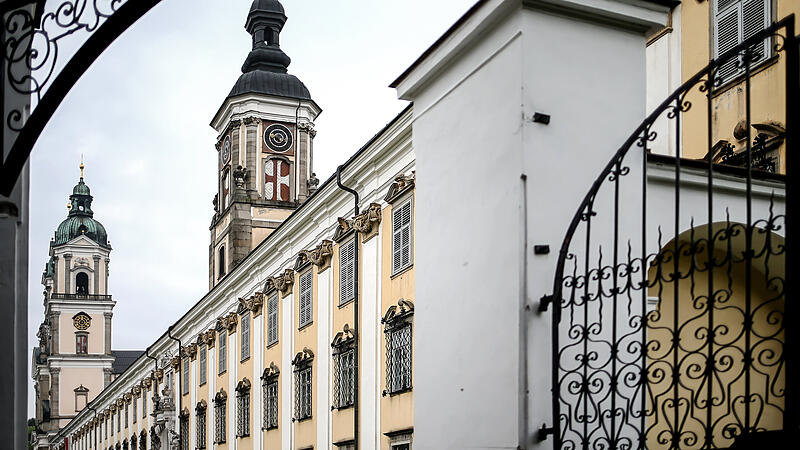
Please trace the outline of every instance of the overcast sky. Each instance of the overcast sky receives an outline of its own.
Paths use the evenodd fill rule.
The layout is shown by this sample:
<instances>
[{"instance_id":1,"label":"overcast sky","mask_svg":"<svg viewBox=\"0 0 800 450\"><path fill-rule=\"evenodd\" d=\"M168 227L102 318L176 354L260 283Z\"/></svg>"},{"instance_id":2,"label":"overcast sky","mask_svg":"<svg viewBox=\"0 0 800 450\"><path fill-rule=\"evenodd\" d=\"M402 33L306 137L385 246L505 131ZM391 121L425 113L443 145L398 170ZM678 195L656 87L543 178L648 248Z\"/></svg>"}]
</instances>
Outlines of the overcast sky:
<instances>
[{"instance_id":1,"label":"overcast sky","mask_svg":"<svg viewBox=\"0 0 800 450\"><path fill-rule=\"evenodd\" d=\"M81 154L86 163L85 180L92 190L94 216L106 227L111 244L110 291L117 303L113 313L113 349L144 349L207 292L207 257L216 172L215 132L208 124L236 80L251 44L243 25L252 0L165 0L115 42L80 80L50 122L35 147L31 159L30 280L29 338L31 347L37 344L36 331L43 318L41 274L48 257L48 243L59 223L66 217L68 197L78 179ZM281 36L281 46L293 61L288 71L300 77L323 110L316 122L314 169L321 182L405 106L387 86L473 4L475 0L336 0L282 0L289 18ZM29 389L29 414L33 414L33 391Z\"/></svg>"}]
</instances>

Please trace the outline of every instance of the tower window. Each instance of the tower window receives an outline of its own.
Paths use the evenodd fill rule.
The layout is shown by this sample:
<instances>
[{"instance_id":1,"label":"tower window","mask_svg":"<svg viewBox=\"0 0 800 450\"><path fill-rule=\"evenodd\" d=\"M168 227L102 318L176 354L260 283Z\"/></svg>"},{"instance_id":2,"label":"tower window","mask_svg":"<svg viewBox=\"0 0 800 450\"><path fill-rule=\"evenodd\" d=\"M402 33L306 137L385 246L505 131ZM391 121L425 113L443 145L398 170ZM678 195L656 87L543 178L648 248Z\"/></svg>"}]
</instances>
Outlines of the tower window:
<instances>
[{"instance_id":1,"label":"tower window","mask_svg":"<svg viewBox=\"0 0 800 450\"><path fill-rule=\"evenodd\" d=\"M82 355L88 354L88 333L82 332L76 332L76 354L84 354Z\"/></svg>"},{"instance_id":2,"label":"tower window","mask_svg":"<svg viewBox=\"0 0 800 450\"><path fill-rule=\"evenodd\" d=\"M219 248L218 255L218 278L222 278L225 274L226 273L225 264L225 247L224 245Z\"/></svg>"},{"instance_id":3,"label":"tower window","mask_svg":"<svg viewBox=\"0 0 800 450\"><path fill-rule=\"evenodd\" d=\"M289 201L291 193L291 169L288 162L279 158L273 158L266 160L264 168L264 195L266 200L285 201Z\"/></svg>"},{"instance_id":4,"label":"tower window","mask_svg":"<svg viewBox=\"0 0 800 450\"><path fill-rule=\"evenodd\" d=\"M79 387L74 389L75 395L75 411L78 412L84 409L88 402L88 392L90 391L81 384Z\"/></svg>"},{"instance_id":5,"label":"tower window","mask_svg":"<svg viewBox=\"0 0 800 450\"><path fill-rule=\"evenodd\" d=\"M89 280L88 275L84 272L79 272L76 276L76 293L79 294L85 295L89 293L88 288L89 284Z\"/></svg>"}]
</instances>

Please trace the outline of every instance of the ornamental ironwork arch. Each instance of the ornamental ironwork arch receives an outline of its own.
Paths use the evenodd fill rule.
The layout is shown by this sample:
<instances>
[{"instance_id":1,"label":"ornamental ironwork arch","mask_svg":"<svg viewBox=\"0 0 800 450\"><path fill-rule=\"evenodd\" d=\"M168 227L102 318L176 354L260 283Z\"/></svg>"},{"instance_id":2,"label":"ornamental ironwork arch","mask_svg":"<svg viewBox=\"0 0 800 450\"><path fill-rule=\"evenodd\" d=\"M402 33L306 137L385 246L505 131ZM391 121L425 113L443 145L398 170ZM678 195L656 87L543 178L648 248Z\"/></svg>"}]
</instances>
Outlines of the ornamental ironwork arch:
<instances>
[{"instance_id":1,"label":"ornamental ironwork arch","mask_svg":"<svg viewBox=\"0 0 800 450\"><path fill-rule=\"evenodd\" d=\"M552 422L539 428L539 440L554 438L554 449L663 449L779 448L800 425L800 377L797 334L788 324L798 323L800 316L791 296L799 290L789 274L800 263L793 239L798 235L798 181L784 174L797 169L797 122L800 118L800 60L793 15L748 38L714 60L667 98L632 134L601 171L570 222L558 256L552 294L542 298L538 312L552 311ZM758 64L769 64L774 59L785 59L774 72L785 70L785 97L769 96L785 114L785 140L770 147L752 118L752 76ZM714 142L717 93L730 86L741 86L743 115L738 152L725 141ZM698 159L663 155L685 155L682 146L699 146ZM682 127L699 125L706 128L692 140Z\"/></svg>"},{"instance_id":2,"label":"ornamental ironwork arch","mask_svg":"<svg viewBox=\"0 0 800 450\"><path fill-rule=\"evenodd\" d=\"M0 41L3 51L0 70L3 88L0 92L0 105L6 105L6 98L15 95L31 96L32 104L30 113L12 105L10 111L2 108L2 125L0 129L0 142L5 142L5 132L14 134L10 150L0 161L0 195L10 195L37 140L57 109L80 78L105 50L132 25L162 0L16 0L0 3ZM66 61L60 53L62 45L79 47ZM80 36L86 36L82 44L76 45Z\"/></svg>"}]
</instances>

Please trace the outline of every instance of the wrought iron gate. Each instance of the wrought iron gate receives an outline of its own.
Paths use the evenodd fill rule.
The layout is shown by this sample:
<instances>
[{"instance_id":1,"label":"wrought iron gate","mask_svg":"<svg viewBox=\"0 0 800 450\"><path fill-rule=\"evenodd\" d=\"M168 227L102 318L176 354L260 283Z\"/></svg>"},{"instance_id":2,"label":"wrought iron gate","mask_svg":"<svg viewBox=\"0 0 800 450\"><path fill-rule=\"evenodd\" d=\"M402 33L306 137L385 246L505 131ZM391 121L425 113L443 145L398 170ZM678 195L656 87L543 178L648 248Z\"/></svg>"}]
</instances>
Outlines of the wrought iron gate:
<instances>
[{"instance_id":1,"label":"wrought iron gate","mask_svg":"<svg viewBox=\"0 0 800 450\"><path fill-rule=\"evenodd\" d=\"M798 51L792 16L745 40L710 63L671 95L640 125L601 172L571 220L559 255L552 296L544 297L539 310L553 309L552 339L553 426L542 431L555 437L555 449L694 449L727 448L797 429L797 339L791 324L798 324L797 307L787 300L796 285L788 274L798 266L795 243L798 215L794 201L798 183L785 176L794 170L798 100ZM760 80L769 70L786 84L766 90ZM753 110L763 117L765 105L782 121L753 123ZM737 144L716 138L722 124L735 129ZM736 105L740 112L738 123L730 121L723 105Z\"/></svg>"}]
</instances>

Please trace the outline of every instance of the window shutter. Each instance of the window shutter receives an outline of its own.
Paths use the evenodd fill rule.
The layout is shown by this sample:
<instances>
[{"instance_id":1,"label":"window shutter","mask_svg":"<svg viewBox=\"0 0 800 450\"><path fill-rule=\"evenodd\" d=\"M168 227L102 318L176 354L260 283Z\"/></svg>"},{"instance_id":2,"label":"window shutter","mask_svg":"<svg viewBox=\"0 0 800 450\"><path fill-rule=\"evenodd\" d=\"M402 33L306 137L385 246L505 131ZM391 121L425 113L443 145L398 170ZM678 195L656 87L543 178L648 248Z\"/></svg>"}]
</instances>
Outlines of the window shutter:
<instances>
[{"instance_id":1,"label":"window shutter","mask_svg":"<svg viewBox=\"0 0 800 450\"><path fill-rule=\"evenodd\" d=\"M308 271L301 276L300 281L300 303L299 326L301 327L306 325L311 322L312 318L312 271Z\"/></svg>"},{"instance_id":2,"label":"window shutter","mask_svg":"<svg viewBox=\"0 0 800 450\"><path fill-rule=\"evenodd\" d=\"M739 8L735 7L717 14L715 27L716 35L716 58L737 46L740 42L739 29ZM723 81L728 79L738 71L737 64L738 58L732 58L720 67L716 76Z\"/></svg>"},{"instance_id":3,"label":"window shutter","mask_svg":"<svg viewBox=\"0 0 800 450\"><path fill-rule=\"evenodd\" d=\"M277 294L273 294L268 300L268 345L271 345L278 341L278 299Z\"/></svg>"},{"instance_id":4,"label":"window shutter","mask_svg":"<svg viewBox=\"0 0 800 450\"><path fill-rule=\"evenodd\" d=\"M393 210L393 251L392 255L393 259L393 274L411 265L411 242L412 238L411 233L411 202L409 201L399 207Z\"/></svg>"},{"instance_id":5,"label":"window shutter","mask_svg":"<svg viewBox=\"0 0 800 450\"><path fill-rule=\"evenodd\" d=\"M765 29L768 25L767 9L766 0L746 0L742 6L742 41L746 40L761 31ZM765 58L768 53L768 46L771 39L766 39L751 48L753 52L753 59L751 64L759 61Z\"/></svg>"},{"instance_id":6,"label":"window shutter","mask_svg":"<svg viewBox=\"0 0 800 450\"><path fill-rule=\"evenodd\" d=\"M343 245L340 249L340 304L347 302L355 297L355 267L354 263L355 251L355 238Z\"/></svg>"}]
</instances>

